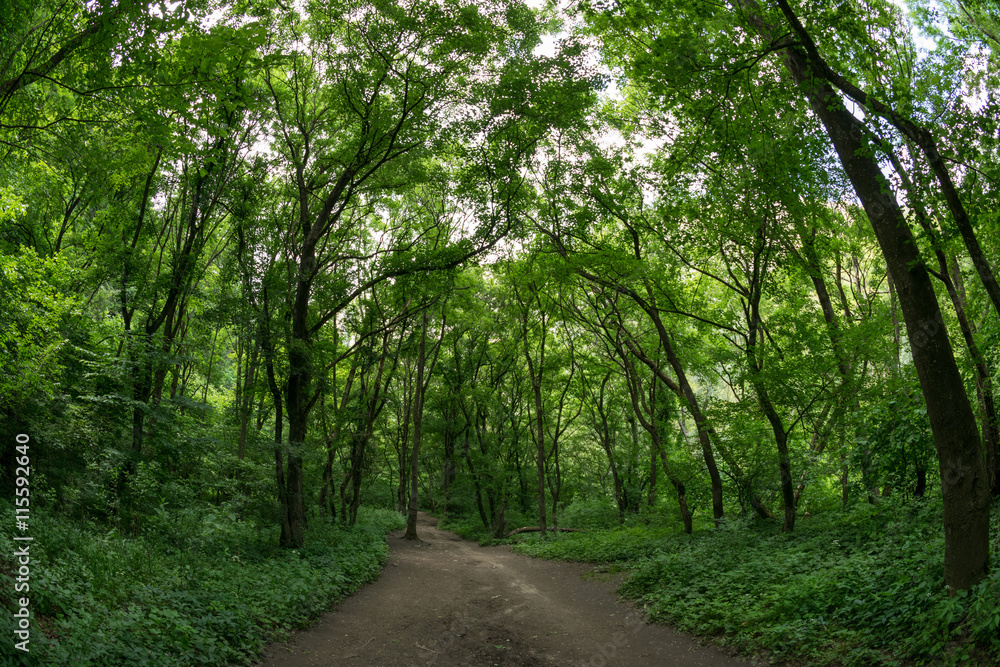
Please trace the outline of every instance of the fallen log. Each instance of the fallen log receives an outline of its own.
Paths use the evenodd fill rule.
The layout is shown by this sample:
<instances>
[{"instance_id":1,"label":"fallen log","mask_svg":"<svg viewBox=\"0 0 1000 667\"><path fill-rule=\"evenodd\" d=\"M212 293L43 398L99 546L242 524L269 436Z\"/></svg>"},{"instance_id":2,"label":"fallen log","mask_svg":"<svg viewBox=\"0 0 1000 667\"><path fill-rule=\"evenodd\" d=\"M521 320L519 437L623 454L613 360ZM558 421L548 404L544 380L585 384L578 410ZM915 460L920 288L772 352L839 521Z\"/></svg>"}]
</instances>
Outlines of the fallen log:
<instances>
[{"instance_id":1,"label":"fallen log","mask_svg":"<svg viewBox=\"0 0 1000 667\"><path fill-rule=\"evenodd\" d=\"M538 525L533 527L525 527L513 530L503 536L505 540L516 534L532 532L540 532L541 528ZM568 532L586 532L584 529L577 529L557 527L550 527L545 530L551 531Z\"/></svg>"}]
</instances>

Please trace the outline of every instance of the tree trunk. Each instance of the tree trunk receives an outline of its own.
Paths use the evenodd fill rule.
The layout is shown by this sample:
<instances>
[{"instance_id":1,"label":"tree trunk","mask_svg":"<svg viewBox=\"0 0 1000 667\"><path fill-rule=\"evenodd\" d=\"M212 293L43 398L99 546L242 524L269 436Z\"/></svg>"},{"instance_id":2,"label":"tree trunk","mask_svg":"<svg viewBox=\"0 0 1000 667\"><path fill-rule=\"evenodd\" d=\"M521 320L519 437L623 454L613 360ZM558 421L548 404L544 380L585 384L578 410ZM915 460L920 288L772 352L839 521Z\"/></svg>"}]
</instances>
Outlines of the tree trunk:
<instances>
[{"instance_id":1,"label":"tree trunk","mask_svg":"<svg viewBox=\"0 0 1000 667\"><path fill-rule=\"evenodd\" d=\"M983 411L982 428L987 471L992 481L992 493L994 497L1000 496L1000 447L1000 419L998 419L992 376L989 365L985 364L977 349L975 357L977 368L977 395ZM951 264L951 277L958 300L958 306L964 312L966 299L966 295L960 267L957 258L953 256ZM969 322L970 335L976 332L973 322Z\"/></svg>"},{"instance_id":2,"label":"tree trunk","mask_svg":"<svg viewBox=\"0 0 1000 667\"><path fill-rule=\"evenodd\" d=\"M469 431L467 428L464 438L464 457L468 466L471 478L474 486L477 510L484 528L489 529L490 523L487 517L483 503L481 484L478 473L476 470L471 457L469 441Z\"/></svg>"},{"instance_id":3,"label":"tree trunk","mask_svg":"<svg viewBox=\"0 0 1000 667\"><path fill-rule=\"evenodd\" d=\"M649 489L647 499L647 504L649 508L655 507L656 499L657 471L657 454L654 448L651 448L650 455Z\"/></svg>"},{"instance_id":4,"label":"tree trunk","mask_svg":"<svg viewBox=\"0 0 1000 667\"><path fill-rule=\"evenodd\" d=\"M542 360L539 361L538 376L535 375L530 355L528 355L529 370L533 392L535 412L534 416L535 426L534 424L536 451L537 483L537 489L540 533L545 538L547 525L545 495L545 468L544 417L542 409L541 380L542 371L541 366Z\"/></svg>"},{"instance_id":5,"label":"tree trunk","mask_svg":"<svg viewBox=\"0 0 1000 667\"><path fill-rule=\"evenodd\" d=\"M795 498L787 440L788 434L785 430L781 418L773 404L766 389L759 380L755 380L753 383L759 402L772 429L779 458L779 478L784 507L784 518L782 528L783 532L793 532L796 515ZM756 369L752 372L757 373L760 369Z\"/></svg>"},{"instance_id":6,"label":"tree trunk","mask_svg":"<svg viewBox=\"0 0 1000 667\"><path fill-rule=\"evenodd\" d=\"M288 447L285 498L287 506L288 537L281 542L281 546L300 549L304 544L305 511L302 464L308 426L308 418L311 407L309 394L312 376L312 343L308 321L312 282L316 270L315 243L307 243L302 246L291 314L291 339L287 349L288 365L288 376L285 394L288 425ZM304 236L309 237L309 232L305 230Z\"/></svg>"},{"instance_id":7,"label":"tree trunk","mask_svg":"<svg viewBox=\"0 0 1000 667\"><path fill-rule=\"evenodd\" d=\"M269 353L266 358L266 366L269 387L271 391L275 408L274 437L274 448L276 492L279 508L280 535L279 544L284 545L290 541L291 529L288 520L288 508L284 470L283 451L284 447L283 430L282 392L276 381L271 355Z\"/></svg>"},{"instance_id":8,"label":"tree trunk","mask_svg":"<svg viewBox=\"0 0 1000 667\"><path fill-rule=\"evenodd\" d=\"M404 368L404 379L403 412L400 437L399 466L400 481L397 490L397 510L401 512L407 511L409 495L409 468L407 464L409 456L409 443L411 415L413 400L411 377L408 363Z\"/></svg>"},{"instance_id":9,"label":"tree trunk","mask_svg":"<svg viewBox=\"0 0 1000 667\"><path fill-rule=\"evenodd\" d=\"M707 418L702 411L696 395L689 382L683 366L677 354L670 335L659 316L658 312L637 295L630 295L647 313L656 327L661 345L677 378L677 383L673 382L665 372L637 346L627 339L625 343L634 356L648 366L667 387L686 402L690 413L695 423L698 438L711 482L714 525L719 526L724 518L723 491L721 477L715 457L712 441L713 430ZM743 475L735 461L728 461L737 479L743 480ZM764 517L771 518L769 511ZM758 503L755 508L764 506Z\"/></svg>"},{"instance_id":10,"label":"tree trunk","mask_svg":"<svg viewBox=\"0 0 1000 667\"><path fill-rule=\"evenodd\" d=\"M793 532L796 515L795 497L788 446L788 433L760 375L763 370L763 363L758 354L758 347L761 337L762 320L760 316L760 302L763 287L764 257L767 242L763 223L758 227L757 236L758 246L754 250L753 278L748 285L746 312L748 320L748 330L745 354L751 375L750 380L762 410L772 430L778 454L779 478L784 507L783 532Z\"/></svg>"},{"instance_id":11,"label":"tree trunk","mask_svg":"<svg viewBox=\"0 0 1000 667\"><path fill-rule=\"evenodd\" d=\"M425 309L422 319L421 335L418 347L417 370L415 385L413 412L413 439L410 463L410 490L406 531L403 539L412 540L419 540L416 527L418 506L419 458L419 453L422 437L422 425L425 397L430 381L430 376L435 366L446 329L446 321L442 312L441 336L436 345L431 363L426 371L428 376L427 382L424 380L425 368L427 357L427 336L429 316Z\"/></svg>"},{"instance_id":12,"label":"tree trunk","mask_svg":"<svg viewBox=\"0 0 1000 667\"><path fill-rule=\"evenodd\" d=\"M251 342L245 365L245 376L242 382L237 380L240 390L240 394L238 402L239 418L238 449L237 447L238 460L242 461L245 457L246 443L252 411L254 390L260 358L257 342Z\"/></svg>"},{"instance_id":13,"label":"tree trunk","mask_svg":"<svg viewBox=\"0 0 1000 667\"><path fill-rule=\"evenodd\" d=\"M936 296L927 271L919 255L916 241L898 204L891 184L885 179L871 153L859 121L853 117L830 85L818 79L809 59L798 47L785 47L786 65L831 139L847 175L868 216L898 293L913 359L924 395L938 457L944 502L945 553L944 582L954 590L967 589L982 579L988 571L990 488L975 419L950 343ZM758 19L757 26L761 31L770 32Z\"/></svg>"},{"instance_id":14,"label":"tree trunk","mask_svg":"<svg viewBox=\"0 0 1000 667\"><path fill-rule=\"evenodd\" d=\"M527 362L534 403L534 412L531 429L534 442L537 476L537 484L536 489L540 531L543 539L546 535L547 521L545 495L545 466L546 462L545 447L544 418L542 396L542 385L544 369L547 332L547 316L544 310L540 308L540 330L539 351L537 363L531 356L528 337L529 327L528 323L529 313L532 304L521 301L522 317L523 352ZM535 286L530 283L529 290L532 296L538 297Z\"/></svg>"},{"instance_id":15,"label":"tree trunk","mask_svg":"<svg viewBox=\"0 0 1000 667\"><path fill-rule=\"evenodd\" d=\"M409 489L407 522L404 539L411 540L419 540L416 526L417 522L419 482L419 452L422 435L424 368L426 353L426 339L428 322L427 313L423 313L421 336L418 351L415 392L413 402L413 441L410 454L409 475Z\"/></svg>"},{"instance_id":16,"label":"tree trunk","mask_svg":"<svg viewBox=\"0 0 1000 667\"><path fill-rule=\"evenodd\" d=\"M693 528L692 515L687 504L686 487L671 468L662 441L661 425L669 421L669 405L659 398L659 394L656 390L659 382L658 376L654 373L651 378L648 399L642 388L640 379L634 364L620 343L617 350L625 370L627 387L631 403L633 415L631 420L633 428L633 438L638 441L638 424L650 435L652 456L651 485L655 481L656 469L656 456L659 455L664 471L677 493L678 502L685 533L691 534ZM655 496L651 491L650 498L655 500Z\"/></svg>"},{"instance_id":17,"label":"tree trunk","mask_svg":"<svg viewBox=\"0 0 1000 667\"><path fill-rule=\"evenodd\" d=\"M964 287L960 267L956 258L949 262L938 241L938 235L908 174L892 150L887 152L891 161L910 197L918 222L928 236L938 262L939 278L944 285L951 301L969 354L976 370L976 390L983 414L981 422L987 472L991 480L992 495L997 495L998 487L996 476L996 457L998 433L998 421L992 387L993 383L991 371L976 343L974 327L966 315Z\"/></svg>"}]
</instances>

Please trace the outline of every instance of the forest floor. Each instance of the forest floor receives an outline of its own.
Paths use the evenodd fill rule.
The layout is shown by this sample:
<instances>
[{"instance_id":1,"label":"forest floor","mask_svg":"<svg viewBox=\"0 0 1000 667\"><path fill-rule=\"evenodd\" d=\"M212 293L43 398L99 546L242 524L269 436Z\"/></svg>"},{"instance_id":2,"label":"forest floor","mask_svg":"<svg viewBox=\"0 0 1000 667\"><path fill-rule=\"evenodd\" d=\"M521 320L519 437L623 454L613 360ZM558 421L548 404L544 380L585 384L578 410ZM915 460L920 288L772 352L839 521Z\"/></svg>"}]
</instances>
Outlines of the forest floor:
<instances>
[{"instance_id":1,"label":"forest floor","mask_svg":"<svg viewBox=\"0 0 1000 667\"><path fill-rule=\"evenodd\" d=\"M484 547L437 528L437 519L421 512L418 523L419 542L402 540L401 532L388 536L391 554L380 578L338 605L309 628L294 635L289 642L267 646L260 665L264 667L375 666L418 667L578 665L582 666L735 667L753 664L665 627L645 623L642 612L616 598L616 581L582 564L536 560L511 552L508 546Z\"/></svg>"}]
</instances>

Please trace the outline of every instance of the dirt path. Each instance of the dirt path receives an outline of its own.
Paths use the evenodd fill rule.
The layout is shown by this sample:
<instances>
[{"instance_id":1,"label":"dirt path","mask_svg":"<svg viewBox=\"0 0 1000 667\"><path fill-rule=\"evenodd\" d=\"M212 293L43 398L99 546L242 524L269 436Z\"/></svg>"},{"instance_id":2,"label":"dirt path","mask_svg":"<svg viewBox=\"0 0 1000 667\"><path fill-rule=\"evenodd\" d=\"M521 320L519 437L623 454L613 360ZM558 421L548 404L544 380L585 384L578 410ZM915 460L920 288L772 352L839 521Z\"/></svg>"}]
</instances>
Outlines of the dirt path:
<instances>
[{"instance_id":1,"label":"dirt path","mask_svg":"<svg viewBox=\"0 0 1000 667\"><path fill-rule=\"evenodd\" d=\"M418 667L577 665L581 666L734 667L751 665L714 647L702 647L693 639L664 627L645 624L641 613L616 599L614 583L581 578L591 566L531 559L501 547L483 547L436 528L437 519L421 512L417 530L424 543L403 541L398 534L388 537L392 555L380 578L337 606L307 630L296 634L289 644L273 644L266 649L263 667L367 666Z\"/></svg>"}]
</instances>

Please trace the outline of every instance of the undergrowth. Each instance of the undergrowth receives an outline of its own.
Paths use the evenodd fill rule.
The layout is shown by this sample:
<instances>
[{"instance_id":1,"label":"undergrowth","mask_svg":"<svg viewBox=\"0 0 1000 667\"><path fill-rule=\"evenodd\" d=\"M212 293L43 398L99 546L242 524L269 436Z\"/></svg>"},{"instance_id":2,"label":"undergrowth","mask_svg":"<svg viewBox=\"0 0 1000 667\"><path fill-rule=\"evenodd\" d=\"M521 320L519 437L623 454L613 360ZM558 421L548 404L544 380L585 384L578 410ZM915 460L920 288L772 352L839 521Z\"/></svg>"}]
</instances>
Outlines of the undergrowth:
<instances>
[{"instance_id":1,"label":"undergrowth","mask_svg":"<svg viewBox=\"0 0 1000 667\"><path fill-rule=\"evenodd\" d=\"M810 665L1000 665L1000 541L993 535L993 573L973 589L952 595L943 587L943 536L940 500L856 508L848 513L836 512L800 519L793 534L782 534L777 526L732 522L716 530L701 530L689 535L636 526L584 533L561 534L543 540L533 534L514 548L535 557L614 564L631 572L620 593L639 602L653 619L693 633L715 636L720 643L734 645L747 652L767 652L773 661L794 660Z\"/></svg>"},{"instance_id":2,"label":"undergrowth","mask_svg":"<svg viewBox=\"0 0 1000 667\"><path fill-rule=\"evenodd\" d=\"M13 583L14 561L6 557L15 551L9 532L0 533L0 583L6 595L0 596L0 631L6 639L0 643L0 665L32 665L86 667L163 667L179 665L223 666L249 663L267 642L279 639L377 576L389 553L384 534L404 526L403 518L395 512L362 508L356 527L340 528L318 519L310 522L305 547L298 551L276 548L277 533L212 509L165 520L162 531L150 531L137 538L125 538L115 531L35 512L32 517L30 609L33 614L29 652L14 651L12 613ZM12 508L0 507L5 525L14 525Z\"/></svg>"}]
</instances>

